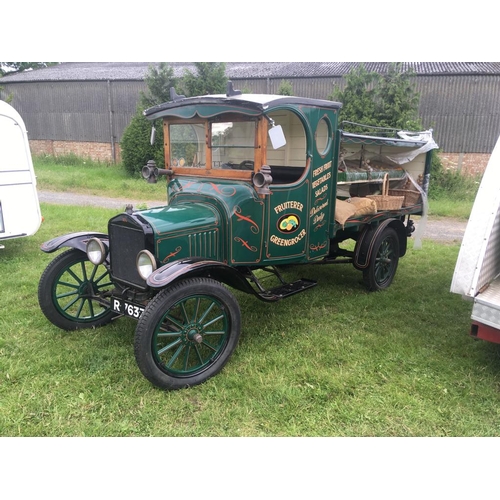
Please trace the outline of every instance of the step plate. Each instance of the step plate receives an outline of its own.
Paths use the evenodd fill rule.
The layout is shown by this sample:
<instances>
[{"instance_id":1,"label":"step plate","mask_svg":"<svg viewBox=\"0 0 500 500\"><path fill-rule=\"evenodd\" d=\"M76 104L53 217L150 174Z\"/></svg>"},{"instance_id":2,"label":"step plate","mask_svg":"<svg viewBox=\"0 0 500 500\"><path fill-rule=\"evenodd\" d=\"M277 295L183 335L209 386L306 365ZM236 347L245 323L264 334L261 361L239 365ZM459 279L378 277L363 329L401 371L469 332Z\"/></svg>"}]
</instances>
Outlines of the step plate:
<instances>
[{"instance_id":1,"label":"step plate","mask_svg":"<svg viewBox=\"0 0 500 500\"><path fill-rule=\"evenodd\" d=\"M500 327L500 280L498 279L491 283L486 290L475 297L471 317L474 320L496 328Z\"/></svg>"},{"instance_id":2,"label":"step plate","mask_svg":"<svg viewBox=\"0 0 500 500\"><path fill-rule=\"evenodd\" d=\"M317 282L313 280L309 280L304 278L294 282L282 285L266 291L261 293L260 296L265 300L279 300L287 297L301 292L313 287L316 286Z\"/></svg>"}]
</instances>

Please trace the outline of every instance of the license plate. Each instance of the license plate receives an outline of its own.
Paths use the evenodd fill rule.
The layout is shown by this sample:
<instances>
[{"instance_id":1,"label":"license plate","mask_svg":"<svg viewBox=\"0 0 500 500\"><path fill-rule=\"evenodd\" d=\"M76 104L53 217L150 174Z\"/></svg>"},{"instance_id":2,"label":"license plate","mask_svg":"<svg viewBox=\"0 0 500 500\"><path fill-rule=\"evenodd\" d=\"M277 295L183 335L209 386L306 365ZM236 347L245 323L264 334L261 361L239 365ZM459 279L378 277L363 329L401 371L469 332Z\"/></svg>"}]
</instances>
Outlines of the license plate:
<instances>
[{"instance_id":1,"label":"license plate","mask_svg":"<svg viewBox=\"0 0 500 500\"><path fill-rule=\"evenodd\" d=\"M112 310L120 314L137 319L141 316L144 311L144 307L122 299L116 297L112 297L111 301L112 305Z\"/></svg>"}]
</instances>

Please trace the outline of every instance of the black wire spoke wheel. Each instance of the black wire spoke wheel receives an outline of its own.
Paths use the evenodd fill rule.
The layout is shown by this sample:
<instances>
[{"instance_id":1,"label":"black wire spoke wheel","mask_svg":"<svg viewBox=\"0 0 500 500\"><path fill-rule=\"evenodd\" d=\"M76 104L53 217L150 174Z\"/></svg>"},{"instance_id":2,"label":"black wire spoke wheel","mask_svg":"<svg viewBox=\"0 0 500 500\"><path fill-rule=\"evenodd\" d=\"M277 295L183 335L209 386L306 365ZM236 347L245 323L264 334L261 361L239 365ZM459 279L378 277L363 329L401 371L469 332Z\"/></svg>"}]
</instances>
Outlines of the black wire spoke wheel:
<instances>
[{"instance_id":1,"label":"black wire spoke wheel","mask_svg":"<svg viewBox=\"0 0 500 500\"><path fill-rule=\"evenodd\" d=\"M69 330L102 326L110 321L115 314L111 310L109 300L103 299L103 294L114 288L107 268L103 265L95 265L90 262L84 252L76 249L70 249L59 255L48 265L41 277L38 290L38 297L40 306L46 317L54 324L62 329Z\"/></svg>"},{"instance_id":2,"label":"black wire spoke wheel","mask_svg":"<svg viewBox=\"0 0 500 500\"><path fill-rule=\"evenodd\" d=\"M137 363L141 371L150 382L163 389L178 389L199 384L218 373L226 363L237 345L240 332L240 311L236 299L228 290L215 280L203 278L191 278L161 291L148 305L138 322L135 341L135 352Z\"/></svg>"},{"instance_id":3,"label":"black wire spoke wheel","mask_svg":"<svg viewBox=\"0 0 500 500\"><path fill-rule=\"evenodd\" d=\"M376 238L374 243L369 265L363 272L363 278L366 286L372 291L382 290L388 288L393 280L398 266L399 258L399 240L396 231L392 228L388 227L383 230Z\"/></svg>"}]
</instances>

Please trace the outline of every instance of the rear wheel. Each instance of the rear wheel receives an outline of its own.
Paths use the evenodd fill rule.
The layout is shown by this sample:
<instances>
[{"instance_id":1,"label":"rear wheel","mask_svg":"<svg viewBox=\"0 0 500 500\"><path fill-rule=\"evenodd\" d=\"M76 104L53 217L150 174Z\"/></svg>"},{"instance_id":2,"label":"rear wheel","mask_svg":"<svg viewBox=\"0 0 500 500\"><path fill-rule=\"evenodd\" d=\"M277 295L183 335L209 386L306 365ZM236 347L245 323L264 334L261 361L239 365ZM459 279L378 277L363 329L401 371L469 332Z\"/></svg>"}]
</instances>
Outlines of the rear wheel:
<instances>
[{"instance_id":1,"label":"rear wheel","mask_svg":"<svg viewBox=\"0 0 500 500\"><path fill-rule=\"evenodd\" d=\"M59 255L47 266L40 279L38 290L38 300L42 311L53 324L65 330L98 327L109 323L114 315L107 300L102 297L104 293L111 290L114 286L111 281L108 270L104 265L94 265L88 259L86 253L76 249L70 249Z\"/></svg>"},{"instance_id":2,"label":"rear wheel","mask_svg":"<svg viewBox=\"0 0 500 500\"><path fill-rule=\"evenodd\" d=\"M392 282L396 272L399 260L399 240L396 232L392 227L387 227L377 236L373 245L372 253L369 257L369 264L367 268L363 270L363 279L365 284L369 290L374 291L382 290L388 288Z\"/></svg>"},{"instance_id":3,"label":"rear wheel","mask_svg":"<svg viewBox=\"0 0 500 500\"><path fill-rule=\"evenodd\" d=\"M217 281L206 278L192 278L178 283L169 288L162 290L148 305L138 322L134 344L136 361L141 372L152 384L163 389L173 390L200 384L220 372L230 357L236 346L240 335L240 311L238 303L232 294Z\"/></svg>"}]
</instances>

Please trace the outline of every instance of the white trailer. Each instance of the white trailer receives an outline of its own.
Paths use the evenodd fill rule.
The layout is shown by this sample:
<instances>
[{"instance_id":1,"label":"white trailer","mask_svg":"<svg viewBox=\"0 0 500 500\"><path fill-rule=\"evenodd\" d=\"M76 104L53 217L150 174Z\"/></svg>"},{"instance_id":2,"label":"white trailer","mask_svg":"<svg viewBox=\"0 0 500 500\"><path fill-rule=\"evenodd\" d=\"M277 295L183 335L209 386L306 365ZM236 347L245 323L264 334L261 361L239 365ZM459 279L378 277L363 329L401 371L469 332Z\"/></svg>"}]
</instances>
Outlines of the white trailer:
<instances>
[{"instance_id":1,"label":"white trailer","mask_svg":"<svg viewBox=\"0 0 500 500\"><path fill-rule=\"evenodd\" d=\"M451 286L451 292L459 294L465 299L473 302L470 334L474 337L500 344L500 137L491 156L480 185L463 238L454 273Z\"/></svg>"},{"instance_id":2,"label":"white trailer","mask_svg":"<svg viewBox=\"0 0 500 500\"><path fill-rule=\"evenodd\" d=\"M36 181L25 124L18 112L11 106L5 102L0 100L0 248L4 248L1 242L8 239L30 236L36 233L40 226L42 219L36 187Z\"/></svg>"}]
</instances>

